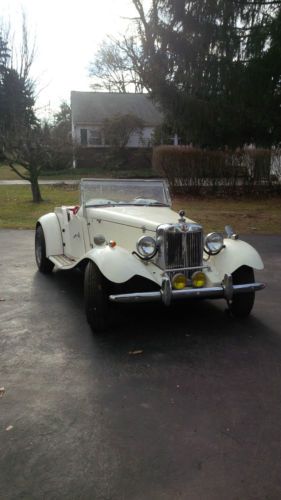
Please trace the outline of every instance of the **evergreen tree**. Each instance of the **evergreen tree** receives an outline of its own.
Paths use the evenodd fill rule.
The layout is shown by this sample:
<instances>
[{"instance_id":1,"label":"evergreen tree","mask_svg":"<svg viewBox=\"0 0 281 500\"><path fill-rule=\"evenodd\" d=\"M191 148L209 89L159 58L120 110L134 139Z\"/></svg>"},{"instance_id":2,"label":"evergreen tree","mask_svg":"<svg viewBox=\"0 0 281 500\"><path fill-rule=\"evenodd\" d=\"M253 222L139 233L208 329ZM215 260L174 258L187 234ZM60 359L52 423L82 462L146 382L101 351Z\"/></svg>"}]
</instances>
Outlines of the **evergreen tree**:
<instances>
[{"instance_id":1,"label":"evergreen tree","mask_svg":"<svg viewBox=\"0 0 281 500\"><path fill-rule=\"evenodd\" d=\"M2 78L1 91L2 96L1 103L1 122L3 131L10 134L15 133L25 127L29 127L35 124L36 120L33 108L35 103L33 92L28 81L24 80L14 68L7 68Z\"/></svg>"},{"instance_id":2,"label":"evergreen tree","mask_svg":"<svg viewBox=\"0 0 281 500\"><path fill-rule=\"evenodd\" d=\"M71 108L66 101L62 101L58 112L54 114L54 119L53 132L60 140L68 143L71 142Z\"/></svg>"},{"instance_id":3,"label":"evergreen tree","mask_svg":"<svg viewBox=\"0 0 281 500\"><path fill-rule=\"evenodd\" d=\"M4 124L4 118L5 98L4 81L6 77L8 61L10 56L7 42L5 41L3 36L0 31L0 147L1 145L1 138L3 134ZM0 150L1 152L1 147Z\"/></svg>"},{"instance_id":4,"label":"evergreen tree","mask_svg":"<svg viewBox=\"0 0 281 500\"><path fill-rule=\"evenodd\" d=\"M2 34L0 32L0 78L1 78L7 66L7 63L9 59L10 55L7 42L4 38Z\"/></svg>"},{"instance_id":5,"label":"evergreen tree","mask_svg":"<svg viewBox=\"0 0 281 500\"><path fill-rule=\"evenodd\" d=\"M26 37L23 41L21 65L20 70L13 67L11 63L10 50L5 35L0 32L0 133L3 141L5 137L19 132L23 128L32 126L36 123L36 119L34 111L35 98L34 97L34 85L29 76L29 71L32 60L30 58L27 48L27 41ZM23 30L26 28L24 24Z\"/></svg>"},{"instance_id":6,"label":"evergreen tree","mask_svg":"<svg viewBox=\"0 0 281 500\"><path fill-rule=\"evenodd\" d=\"M132 0L138 12L137 27L138 38L134 42L126 40L127 51L138 71L144 87L148 88L152 96L160 103L166 114L168 121L185 142L191 141L204 145L215 147L227 144L234 146L253 141L261 145L271 144L280 140L280 107L281 103L280 88L280 52L281 48L280 25L281 1L237 0L151 0L150 10L146 13L141 0Z\"/></svg>"}]
</instances>

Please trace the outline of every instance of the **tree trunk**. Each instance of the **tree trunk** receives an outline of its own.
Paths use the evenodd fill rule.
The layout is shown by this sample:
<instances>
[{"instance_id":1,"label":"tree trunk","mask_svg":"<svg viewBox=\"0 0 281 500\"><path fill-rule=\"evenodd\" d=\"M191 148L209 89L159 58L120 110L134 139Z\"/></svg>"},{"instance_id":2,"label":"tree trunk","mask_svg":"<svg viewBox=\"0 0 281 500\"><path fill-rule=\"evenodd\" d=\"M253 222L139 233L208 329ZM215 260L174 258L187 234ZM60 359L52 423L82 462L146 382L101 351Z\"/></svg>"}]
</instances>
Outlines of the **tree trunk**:
<instances>
[{"instance_id":1,"label":"tree trunk","mask_svg":"<svg viewBox=\"0 0 281 500\"><path fill-rule=\"evenodd\" d=\"M42 196L41 198L40 186L39 188L38 178L34 178L36 179L31 179L31 187L33 199L34 204L35 203L39 203L43 201Z\"/></svg>"}]
</instances>

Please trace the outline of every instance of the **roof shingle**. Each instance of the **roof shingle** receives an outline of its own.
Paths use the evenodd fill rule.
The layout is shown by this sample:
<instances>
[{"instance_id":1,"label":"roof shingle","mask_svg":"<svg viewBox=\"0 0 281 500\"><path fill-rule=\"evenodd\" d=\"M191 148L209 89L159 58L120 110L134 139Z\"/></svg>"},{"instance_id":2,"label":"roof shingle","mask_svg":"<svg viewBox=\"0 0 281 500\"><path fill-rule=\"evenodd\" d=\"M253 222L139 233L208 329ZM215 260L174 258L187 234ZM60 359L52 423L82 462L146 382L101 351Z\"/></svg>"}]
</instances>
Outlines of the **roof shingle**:
<instances>
[{"instance_id":1,"label":"roof shingle","mask_svg":"<svg viewBox=\"0 0 281 500\"><path fill-rule=\"evenodd\" d=\"M98 92L87 92L71 91L71 101L72 119L74 124L100 124L106 119L118 114L132 114L137 116L143 120L146 126L156 126L161 124L163 120L163 116L146 94L136 93L120 93Z\"/></svg>"}]
</instances>

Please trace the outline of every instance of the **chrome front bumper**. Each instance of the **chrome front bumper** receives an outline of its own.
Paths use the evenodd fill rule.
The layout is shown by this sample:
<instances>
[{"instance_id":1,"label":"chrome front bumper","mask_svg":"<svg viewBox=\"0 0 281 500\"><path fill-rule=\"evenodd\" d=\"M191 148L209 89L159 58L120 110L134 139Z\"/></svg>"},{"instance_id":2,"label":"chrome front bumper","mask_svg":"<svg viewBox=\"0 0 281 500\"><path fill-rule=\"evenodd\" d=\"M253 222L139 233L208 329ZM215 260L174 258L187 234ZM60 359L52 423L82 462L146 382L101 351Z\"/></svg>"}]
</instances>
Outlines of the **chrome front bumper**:
<instances>
[{"instance_id":1,"label":"chrome front bumper","mask_svg":"<svg viewBox=\"0 0 281 500\"><path fill-rule=\"evenodd\" d=\"M116 303L149 302L158 302L162 301L165 305L169 306L172 300L181 299L204 298L208 299L217 298L225 298L228 302L232 300L233 295L258 291L265 288L265 283L253 283L233 285L231 275L225 275L224 279L222 282L221 286L205 288L186 288L182 290L173 290L169 278L164 278L161 289L159 291L134 293L113 295L109 295L109 300Z\"/></svg>"}]
</instances>

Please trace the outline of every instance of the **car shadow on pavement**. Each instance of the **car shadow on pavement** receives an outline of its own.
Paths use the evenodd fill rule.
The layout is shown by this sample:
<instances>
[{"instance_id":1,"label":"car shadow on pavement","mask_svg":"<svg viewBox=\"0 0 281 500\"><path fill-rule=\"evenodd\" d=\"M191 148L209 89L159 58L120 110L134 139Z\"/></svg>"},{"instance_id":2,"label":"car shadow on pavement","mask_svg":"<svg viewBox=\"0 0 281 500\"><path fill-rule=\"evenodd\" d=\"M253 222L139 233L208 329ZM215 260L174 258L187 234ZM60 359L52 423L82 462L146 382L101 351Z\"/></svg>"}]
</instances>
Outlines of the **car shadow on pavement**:
<instances>
[{"instance_id":1,"label":"car shadow on pavement","mask_svg":"<svg viewBox=\"0 0 281 500\"><path fill-rule=\"evenodd\" d=\"M92 332L86 320L84 309L83 288L83 273L78 270L70 271L56 272L49 276L44 276L37 272L34 277L34 299L38 307L44 309L46 302L46 297L50 297L48 303L49 321L53 322L52 330L63 324L65 329L64 342L71 345L75 344L79 339L79 344L83 350L83 340L87 350L93 350L93 355L97 352L106 352L113 356L117 356L127 352L131 357L143 356L144 352L148 353L163 352L184 352L199 348L216 349L227 342L233 346L245 347L254 339L267 342L274 339L279 343L279 337L269 328L255 316L255 307L251 316L244 320L237 320L228 313L226 301L196 300L174 303L168 308L161 304L123 304L113 308L112 326L105 332ZM60 317L60 322L55 322L56 317Z\"/></svg>"}]
</instances>

